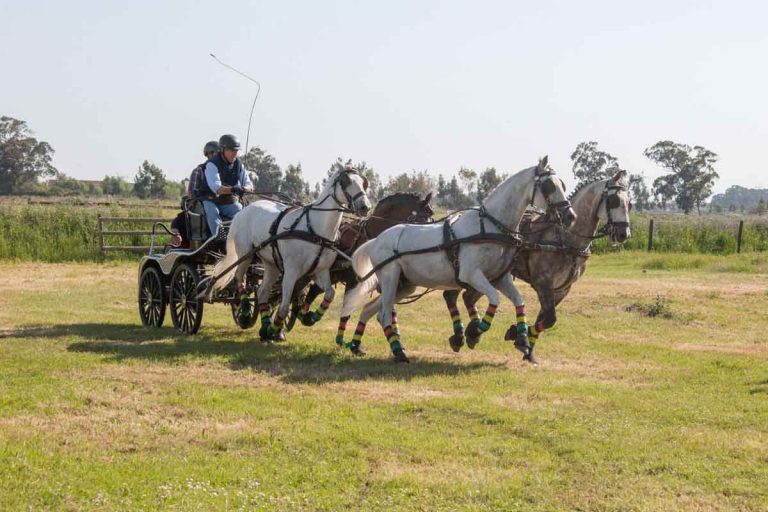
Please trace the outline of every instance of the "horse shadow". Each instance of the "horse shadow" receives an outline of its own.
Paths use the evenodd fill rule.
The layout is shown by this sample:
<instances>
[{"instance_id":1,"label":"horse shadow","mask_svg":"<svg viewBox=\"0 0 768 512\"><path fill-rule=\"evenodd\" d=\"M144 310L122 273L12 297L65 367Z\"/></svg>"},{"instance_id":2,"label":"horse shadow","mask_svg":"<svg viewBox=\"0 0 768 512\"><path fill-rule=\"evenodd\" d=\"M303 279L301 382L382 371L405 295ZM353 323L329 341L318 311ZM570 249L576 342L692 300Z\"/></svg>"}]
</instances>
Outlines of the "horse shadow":
<instances>
[{"instance_id":1,"label":"horse shadow","mask_svg":"<svg viewBox=\"0 0 768 512\"><path fill-rule=\"evenodd\" d=\"M86 323L55 326L35 326L0 332L0 339L27 338L59 339L76 338L67 345L67 351L104 355L107 362L119 363L131 360L141 360L172 364L194 357L222 358L227 367L233 371L246 370L265 373L288 383L320 384L337 382L375 380L407 381L428 376L456 376L464 373L504 367L503 363L483 361L467 363L415 358L411 364L395 364L391 358L368 354L364 357L356 357L335 347L331 342L319 342L310 345L287 342L268 344L257 341L250 341L225 333L199 333L193 336L182 334L170 327L149 329L139 325L106 323Z\"/></svg>"}]
</instances>

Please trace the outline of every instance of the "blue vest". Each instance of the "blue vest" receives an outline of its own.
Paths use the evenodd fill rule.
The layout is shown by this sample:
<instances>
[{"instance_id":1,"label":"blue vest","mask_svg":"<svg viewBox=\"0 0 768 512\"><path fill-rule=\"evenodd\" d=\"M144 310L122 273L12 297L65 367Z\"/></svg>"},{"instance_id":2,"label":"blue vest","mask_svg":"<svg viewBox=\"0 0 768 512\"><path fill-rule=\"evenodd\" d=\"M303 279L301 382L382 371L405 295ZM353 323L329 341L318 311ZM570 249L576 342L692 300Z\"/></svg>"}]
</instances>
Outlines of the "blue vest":
<instances>
[{"instance_id":1,"label":"blue vest","mask_svg":"<svg viewBox=\"0 0 768 512\"><path fill-rule=\"evenodd\" d=\"M236 159L234 163L230 166L224 159L221 153L216 153L209 161L216 166L223 186L234 186L238 185L242 166L240 160ZM212 198L217 195L211 189L203 171L197 195L197 197L206 198Z\"/></svg>"}]
</instances>

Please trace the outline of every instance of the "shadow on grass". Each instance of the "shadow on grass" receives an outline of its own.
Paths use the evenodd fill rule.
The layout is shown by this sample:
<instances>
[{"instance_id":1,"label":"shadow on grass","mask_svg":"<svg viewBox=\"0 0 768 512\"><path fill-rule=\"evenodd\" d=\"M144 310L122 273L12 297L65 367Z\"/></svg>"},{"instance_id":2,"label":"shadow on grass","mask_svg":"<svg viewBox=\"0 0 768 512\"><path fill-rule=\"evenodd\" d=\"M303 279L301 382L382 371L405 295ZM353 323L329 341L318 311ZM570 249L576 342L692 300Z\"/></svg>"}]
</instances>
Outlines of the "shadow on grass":
<instances>
[{"instance_id":1,"label":"shadow on grass","mask_svg":"<svg viewBox=\"0 0 768 512\"><path fill-rule=\"evenodd\" d=\"M182 335L172 328L148 329L138 325L124 324L89 323L46 327L30 327L0 332L0 339L23 338L47 338L78 337L87 340L71 342L67 349L72 352L84 352L106 355L108 361L117 362L135 359L171 363L192 357L222 358L232 370L250 370L266 373L287 382L306 383L319 383L381 379L404 381L432 375L456 375L478 370L504 367L501 363L477 362L464 364L460 362L413 359L410 365L395 364L391 358L368 355L358 359L348 352L337 349L332 342L320 341L313 345L291 343L265 344L258 341L244 341L233 336L214 334Z\"/></svg>"}]
</instances>

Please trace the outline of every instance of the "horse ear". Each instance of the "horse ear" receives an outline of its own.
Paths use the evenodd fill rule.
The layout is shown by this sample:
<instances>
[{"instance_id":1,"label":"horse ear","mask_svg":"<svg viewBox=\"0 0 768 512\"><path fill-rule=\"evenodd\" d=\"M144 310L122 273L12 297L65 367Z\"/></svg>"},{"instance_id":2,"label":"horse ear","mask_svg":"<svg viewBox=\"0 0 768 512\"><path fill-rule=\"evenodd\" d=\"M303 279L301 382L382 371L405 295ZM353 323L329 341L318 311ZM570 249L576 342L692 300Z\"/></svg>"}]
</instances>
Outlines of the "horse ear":
<instances>
[{"instance_id":1,"label":"horse ear","mask_svg":"<svg viewBox=\"0 0 768 512\"><path fill-rule=\"evenodd\" d=\"M423 201L422 200L422 205L425 206L429 204L431 200L432 196L432 192L429 192L425 197Z\"/></svg>"},{"instance_id":2,"label":"horse ear","mask_svg":"<svg viewBox=\"0 0 768 512\"><path fill-rule=\"evenodd\" d=\"M548 155L545 155L544 157L539 160L538 168L541 170L547 169L546 168L548 164Z\"/></svg>"},{"instance_id":3,"label":"horse ear","mask_svg":"<svg viewBox=\"0 0 768 512\"><path fill-rule=\"evenodd\" d=\"M623 180L627 173L628 172L624 170L620 170L614 175L613 180L614 182L618 183Z\"/></svg>"}]
</instances>

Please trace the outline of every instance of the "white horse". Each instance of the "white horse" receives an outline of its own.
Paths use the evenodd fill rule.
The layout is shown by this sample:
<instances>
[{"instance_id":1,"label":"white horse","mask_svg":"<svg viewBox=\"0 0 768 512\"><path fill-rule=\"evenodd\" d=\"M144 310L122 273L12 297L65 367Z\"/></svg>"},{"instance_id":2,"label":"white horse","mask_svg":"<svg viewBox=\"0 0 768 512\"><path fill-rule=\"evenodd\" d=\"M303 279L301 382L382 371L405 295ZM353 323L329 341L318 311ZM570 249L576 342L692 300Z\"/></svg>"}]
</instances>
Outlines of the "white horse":
<instances>
[{"instance_id":1,"label":"white horse","mask_svg":"<svg viewBox=\"0 0 768 512\"><path fill-rule=\"evenodd\" d=\"M379 309L378 318L397 362L409 362L401 343L393 306L398 298L410 294L416 286L447 290L469 287L489 297L489 304L484 319L472 322L467 328L467 336L476 339L489 329L499 303L497 288L516 305L519 336L514 345L526 353L528 346L524 301L508 272L519 249L514 237L525 209L529 205L554 211L567 227L576 220L576 216L565 197L563 183L548 166L545 156L538 165L519 172L504 181L489 194L481 208L462 213L451 225L454 240L476 237L473 241L460 243L458 253L440 249L444 244L446 226L442 223L427 225L404 224L390 228L376 238L362 245L353 255L353 268L360 277L368 277L346 296L342 310L342 317L349 316L363 301L378 283L381 288L381 296L366 306L361 315L356 334L362 336L366 321Z\"/></svg>"},{"instance_id":2,"label":"white horse","mask_svg":"<svg viewBox=\"0 0 768 512\"><path fill-rule=\"evenodd\" d=\"M225 287L235 278L240 288L251 258L246 258L233 268L237 261L252 250L264 264L264 276L256 294L262 322L262 326L259 332L262 339L272 339L282 336L283 323L288 314L296 280L311 273L315 283L324 290L324 298L314 316L321 317L334 298L329 271L338 254L329 246L338 235L343 213L351 208L357 215L365 215L372 205L366 194L367 180L353 169L347 168L338 171L331 176L317 200L306 206L292 209L283 204L262 200L252 203L241 211L232 221L227 240L226 257L216 264L212 278L214 282L208 293L209 297ZM269 305L269 293L282 272L282 291L281 302L273 322Z\"/></svg>"}]
</instances>

